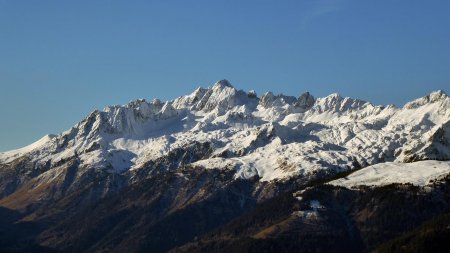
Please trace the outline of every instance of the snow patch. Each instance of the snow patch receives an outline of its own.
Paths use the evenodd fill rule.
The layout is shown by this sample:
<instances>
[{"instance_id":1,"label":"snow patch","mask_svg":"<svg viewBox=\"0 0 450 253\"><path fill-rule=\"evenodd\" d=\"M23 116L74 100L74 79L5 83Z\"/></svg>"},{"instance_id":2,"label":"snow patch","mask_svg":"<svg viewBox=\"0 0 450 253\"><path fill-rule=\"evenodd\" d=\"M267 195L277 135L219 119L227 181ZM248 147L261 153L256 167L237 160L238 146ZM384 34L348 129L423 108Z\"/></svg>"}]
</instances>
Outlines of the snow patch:
<instances>
[{"instance_id":1,"label":"snow patch","mask_svg":"<svg viewBox=\"0 0 450 253\"><path fill-rule=\"evenodd\" d=\"M430 181L446 175L450 172L450 161L431 161L422 161L410 163L402 163L392 162L382 163L367 167L357 171L344 178L338 179L330 182L332 185L348 187L349 188L362 185L367 186L377 186L386 185L394 183L408 183L419 186L429 185Z\"/></svg>"}]
</instances>

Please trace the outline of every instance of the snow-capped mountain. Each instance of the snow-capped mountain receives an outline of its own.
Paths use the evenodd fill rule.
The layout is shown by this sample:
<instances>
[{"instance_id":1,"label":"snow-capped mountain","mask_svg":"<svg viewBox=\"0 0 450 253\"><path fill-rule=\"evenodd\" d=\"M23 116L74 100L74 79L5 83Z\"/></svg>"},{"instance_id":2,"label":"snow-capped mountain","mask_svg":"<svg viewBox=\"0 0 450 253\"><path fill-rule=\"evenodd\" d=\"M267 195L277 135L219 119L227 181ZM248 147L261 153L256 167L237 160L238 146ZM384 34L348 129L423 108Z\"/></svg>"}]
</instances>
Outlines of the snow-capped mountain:
<instances>
[{"instance_id":1,"label":"snow-capped mountain","mask_svg":"<svg viewBox=\"0 0 450 253\"><path fill-rule=\"evenodd\" d=\"M450 149L445 141L449 134L448 130L450 117L450 99L441 90L406 104L403 108L375 106L367 102L334 94L316 100L308 93L295 97L266 93L259 98L254 94L234 89L227 80L222 80L207 89L199 88L191 94L164 103L156 99L152 101L136 100L124 106L110 106L101 111L95 111L72 128L59 135L48 135L27 147L1 154L0 161L5 164L26 155L38 166L42 164L56 164L62 160L76 156L80 157L82 165L90 165L117 173L138 169L147 162L163 156L171 150L188 145L194 142L211 143L213 150L211 155L195 164L217 168L231 165L241 177L261 176L263 180L278 179L329 167L324 162L332 163L335 168L347 169L355 161L364 166L384 161L397 161L404 162L428 159L449 159Z\"/></svg>"},{"instance_id":2,"label":"snow-capped mountain","mask_svg":"<svg viewBox=\"0 0 450 253\"><path fill-rule=\"evenodd\" d=\"M76 252L88 249L92 251L109 251L111 245L128 250L134 241L140 250L147 249L163 252L200 234L222 225L262 202L290 191L357 170L353 175L331 182L331 186L384 185L390 183L413 183L423 186L446 177L450 171L450 98L442 91L437 91L408 103L400 109L394 106L375 106L368 102L333 94L323 98L315 98L308 92L296 96L278 95L268 92L260 96L254 91L236 90L227 80L222 80L207 88L198 88L191 94L168 101L138 99L123 106L110 106L101 111L96 110L70 129L58 135L48 135L24 148L0 153L0 206L21 212L21 221L30 221L48 224L38 237L39 244ZM178 223L177 217L191 217L197 214L205 223L188 232L166 245L150 236L146 225L163 234L167 225L158 225L161 221ZM94 231L105 224L113 224L120 232L109 232L101 236ZM123 212L130 214L122 219ZM136 236L127 230L143 235ZM183 219L182 226L189 222ZM87 240L93 244L82 244Z\"/></svg>"},{"instance_id":3,"label":"snow-capped mountain","mask_svg":"<svg viewBox=\"0 0 450 253\"><path fill-rule=\"evenodd\" d=\"M187 162L195 166L210 168L233 168L236 172L236 177L247 178L257 176L266 181L298 176L307 176L322 170L341 171L351 169L357 164L364 167L382 162L408 162L431 159L443 160L450 159L449 139L450 133L450 99L444 92L438 91L406 104L403 108L375 106L371 103L334 94L316 100L307 92L298 97L273 94L269 92L257 97L255 93L237 90L225 79L207 88L199 88L189 95L180 97L172 101L162 102L158 99L148 102L142 99L131 102L124 106L110 106L101 111L94 111L75 126L59 135L49 135L24 148L0 154L0 163L7 164L26 156L35 168L43 168L47 173L63 161L78 157L82 166L103 170L113 173L133 173L153 161L165 156L173 150L197 143L210 143L209 154Z\"/></svg>"}]
</instances>

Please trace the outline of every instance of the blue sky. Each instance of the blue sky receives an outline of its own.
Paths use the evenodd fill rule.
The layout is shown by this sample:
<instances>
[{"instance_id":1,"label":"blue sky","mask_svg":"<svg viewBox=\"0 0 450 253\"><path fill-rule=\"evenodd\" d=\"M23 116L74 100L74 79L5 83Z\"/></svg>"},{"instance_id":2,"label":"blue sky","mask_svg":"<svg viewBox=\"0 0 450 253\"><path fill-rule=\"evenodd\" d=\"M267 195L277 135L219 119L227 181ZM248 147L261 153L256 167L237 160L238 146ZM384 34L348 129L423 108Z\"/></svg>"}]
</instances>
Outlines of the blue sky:
<instances>
[{"instance_id":1,"label":"blue sky","mask_svg":"<svg viewBox=\"0 0 450 253\"><path fill-rule=\"evenodd\" d=\"M342 95L364 99L377 104L403 104L407 101L427 94L433 90L442 89L448 93L450 86L450 1L420 0L387 0L367 1L363 0L227 1L206 0L182 1L114 1L110 0L70 1L61 0L43 1L0 0L0 151L21 147L48 133L58 133L69 128L94 109L101 109L110 104L123 104L137 98L153 98L170 99L189 93L199 86L207 86L225 77L238 89L255 90L260 94L266 91L296 95L308 90L317 97L337 92Z\"/></svg>"}]
</instances>

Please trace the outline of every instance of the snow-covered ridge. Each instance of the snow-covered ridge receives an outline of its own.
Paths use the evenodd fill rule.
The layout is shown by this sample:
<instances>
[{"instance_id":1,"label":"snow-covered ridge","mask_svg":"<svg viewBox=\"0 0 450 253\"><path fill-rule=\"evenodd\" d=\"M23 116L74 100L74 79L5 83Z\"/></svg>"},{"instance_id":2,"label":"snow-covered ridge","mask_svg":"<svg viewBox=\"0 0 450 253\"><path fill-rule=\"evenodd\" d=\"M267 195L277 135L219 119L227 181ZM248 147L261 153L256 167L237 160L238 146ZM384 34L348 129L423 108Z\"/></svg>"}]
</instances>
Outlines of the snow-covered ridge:
<instances>
[{"instance_id":1,"label":"snow-covered ridge","mask_svg":"<svg viewBox=\"0 0 450 253\"><path fill-rule=\"evenodd\" d=\"M45 135L45 136L33 143L21 148L14 150L9 151L2 153L0 153L0 158L2 158L5 160L0 160L1 161L3 162L8 161L6 162L11 161L22 156L32 152L46 147L53 139L57 137L56 135Z\"/></svg>"},{"instance_id":2,"label":"snow-covered ridge","mask_svg":"<svg viewBox=\"0 0 450 253\"><path fill-rule=\"evenodd\" d=\"M238 91L227 80L220 80L210 87L196 89L193 93L165 102L155 99L150 102L140 99L123 106L110 106L101 111L94 111L73 127L59 135L46 137L34 144L18 150L0 153L0 163L8 163L26 155L37 167L44 165L50 169L64 161L76 157L84 168L103 169L112 173L136 173L155 160L168 156L171 151L191 147L193 143L210 143L211 150L203 156L189 161L191 165L213 169L235 169L237 177L247 178L257 176L262 180L276 180L296 176L308 177L322 171L339 171L386 162L410 162L428 159L450 160L450 98L441 90L406 104L403 108L375 106L368 102L332 94L326 97L315 99L308 91L298 96L277 95L268 92L259 97L253 92Z\"/></svg>"},{"instance_id":3,"label":"snow-covered ridge","mask_svg":"<svg viewBox=\"0 0 450 253\"><path fill-rule=\"evenodd\" d=\"M429 184L434 180L438 179L444 176L449 175L450 171L450 161L437 161L429 160L427 161L422 161L410 163L398 163L392 162L382 163L367 167L351 174L347 177L332 181L329 184L347 187L352 187L364 185L365 186L377 186L386 185L394 183L408 183L420 186L424 186Z\"/></svg>"}]
</instances>

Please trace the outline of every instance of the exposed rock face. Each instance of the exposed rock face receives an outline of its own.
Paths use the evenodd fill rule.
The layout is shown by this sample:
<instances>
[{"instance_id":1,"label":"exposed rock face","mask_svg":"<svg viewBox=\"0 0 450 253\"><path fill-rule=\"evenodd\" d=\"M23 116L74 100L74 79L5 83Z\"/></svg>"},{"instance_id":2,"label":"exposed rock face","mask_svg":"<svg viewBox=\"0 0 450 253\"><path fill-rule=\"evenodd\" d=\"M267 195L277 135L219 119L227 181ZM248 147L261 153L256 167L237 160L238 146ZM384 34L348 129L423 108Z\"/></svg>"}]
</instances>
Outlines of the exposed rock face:
<instances>
[{"instance_id":1,"label":"exposed rock face","mask_svg":"<svg viewBox=\"0 0 450 253\"><path fill-rule=\"evenodd\" d=\"M309 92L305 92L300 96L295 104L297 106L305 110L310 108L314 105L315 99Z\"/></svg>"}]
</instances>

